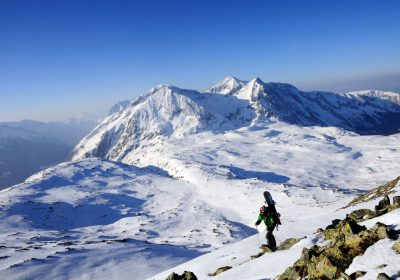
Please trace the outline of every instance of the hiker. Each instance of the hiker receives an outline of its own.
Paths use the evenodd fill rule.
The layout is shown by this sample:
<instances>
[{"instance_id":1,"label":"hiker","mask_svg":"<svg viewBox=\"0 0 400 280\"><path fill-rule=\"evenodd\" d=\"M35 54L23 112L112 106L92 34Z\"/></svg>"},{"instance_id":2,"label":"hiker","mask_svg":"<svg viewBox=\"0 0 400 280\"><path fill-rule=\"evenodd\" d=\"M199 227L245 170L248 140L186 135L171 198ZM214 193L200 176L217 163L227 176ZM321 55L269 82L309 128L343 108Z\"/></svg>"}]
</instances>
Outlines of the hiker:
<instances>
[{"instance_id":1,"label":"hiker","mask_svg":"<svg viewBox=\"0 0 400 280\"><path fill-rule=\"evenodd\" d=\"M260 209L260 213L257 220L254 226L258 226L263 220L267 228L267 233L265 237L267 240L267 245L273 250L277 249L276 248L276 243L275 238L273 234L273 230L274 230L277 223L273 209L269 206L262 206Z\"/></svg>"}]
</instances>

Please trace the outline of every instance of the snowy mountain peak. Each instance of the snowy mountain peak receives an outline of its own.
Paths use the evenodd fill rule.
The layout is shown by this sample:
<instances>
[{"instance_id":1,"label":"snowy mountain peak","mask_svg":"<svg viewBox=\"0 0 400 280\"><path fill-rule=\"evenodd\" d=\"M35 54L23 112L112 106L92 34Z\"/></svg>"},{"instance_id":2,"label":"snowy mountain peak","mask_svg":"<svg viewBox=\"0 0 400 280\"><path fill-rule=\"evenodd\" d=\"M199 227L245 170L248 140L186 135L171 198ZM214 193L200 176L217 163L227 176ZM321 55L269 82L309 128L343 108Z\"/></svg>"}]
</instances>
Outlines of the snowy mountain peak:
<instances>
[{"instance_id":1,"label":"snowy mountain peak","mask_svg":"<svg viewBox=\"0 0 400 280\"><path fill-rule=\"evenodd\" d=\"M210 89L213 94L184 89L169 85L159 85L135 100L127 107L118 113L108 117L89 135L75 148L72 158L76 160L94 156L114 160L128 159L141 150L159 144L163 138L175 138L206 131L219 132L236 129L240 127L260 124L267 119L279 120L291 124L302 126L333 126L364 134L390 134L398 132L400 125L400 109L399 94L374 91L344 94L339 94L331 92L304 92L289 84L269 82L265 83L259 78L255 78L248 82L241 81L233 77L228 77Z\"/></svg>"},{"instance_id":2,"label":"snowy mountain peak","mask_svg":"<svg viewBox=\"0 0 400 280\"><path fill-rule=\"evenodd\" d=\"M232 76L228 76L209 89L208 92L215 93L220 93L229 95L233 93L238 90L247 83L247 82L240 80L235 77Z\"/></svg>"},{"instance_id":3,"label":"snowy mountain peak","mask_svg":"<svg viewBox=\"0 0 400 280\"><path fill-rule=\"evenodd\" d=\"M264 84L264 82L258 77L253 78L249 83L252 84Z\"/></svg>"}]
</instances>

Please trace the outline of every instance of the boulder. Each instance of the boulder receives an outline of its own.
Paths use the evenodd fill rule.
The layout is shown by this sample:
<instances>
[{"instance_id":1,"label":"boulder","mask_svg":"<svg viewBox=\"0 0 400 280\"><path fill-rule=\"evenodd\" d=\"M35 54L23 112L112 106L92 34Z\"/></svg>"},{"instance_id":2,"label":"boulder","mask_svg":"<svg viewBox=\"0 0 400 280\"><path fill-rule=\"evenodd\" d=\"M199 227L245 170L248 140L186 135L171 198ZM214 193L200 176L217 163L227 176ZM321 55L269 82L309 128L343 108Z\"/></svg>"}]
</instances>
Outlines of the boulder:
<instances>
[{"instance_id":1,"label":"boulder","mask_svg":"<svg viewBox=\"0 0 400 280\"><path fill-rule=\"evenodd\" d=\"M185 272L181 275L179 275L173 272L165 279L167 280L197 280L197 278L193 272L187 271L183 271Z\"/></svg>"},{"instance_id":2,"label":"boulder","mask_svg":"<svg viewBox=\"0 0 400 280\"><path fill-rule=\"evenodd\" d=\"M399 239L395 241L393 247L393 249L395 252L400 254L400 239Z\"/></svg>"},{"instance_id":3,"label":"boulder","mask_svg":"<svg viewBox=\"0 0 400 280\"><path fill-rule=\"evenodd\" d=\"M389 230L387 226L388 225L382 224L384 223L377 222L372 229L373 230L377 233L379 239L389 238Z\"/></svg>"},{"instance_id":4,"label":"boulder","mask_svg":"<svg viewBox=\"0 0 400 280\"><path fill-rule=\"evenodd\" d=\"M364 271L355 271L357 272L353 272L350 276L351 279L354 280L365 275L367 273Z\"/></svg>"},{"instance_id":5,"label":"boulder","mask_svg":"<svg viewBox=\"0 0 400 280\"><path fill-rule=\"evenodd\" d=\"M337 278L338 274L338 268L334 265L332 263L328 257L323 254L319 255L321 256L313 256L310 263L307 267L309 279L333 279Z\"/></svg>"},{"instance_id":6,"label":"boulder","mask_svg":"<svg viewBox=\"0 0 400 280\"><path fill-rule=\"evenodd\" d=\"M376 269L382 269L386 267L388 265L386 264L382 264L377 266L376 265Z\"/></svg>"},{"instance_id":7,"label":"boulder","mask_svg":"<svg viewBox=\"0 0 400 280\"><path fill-rule=\"evenodd\" d=\"M363 221L363 220L372 218L376 216L376 213L373 211L369 209L359 209L355 210L349 214L348 213L348 217L352 219L357 222Z\"/></svg>"},{"instance_id":8,"label":"boulder","mask_svg":"<svg viewBox=\"0 0 400 280\"><path fill-rule=\"evenodd\" d=\"M338 223L335 228L330 228L323 231L323 233L325 240L333 240L337 238L338 236L343 235L352 235L357 234L362 231L366 230L366 226L361 226L356 222L350 218L346 218Z\"/></svg>"},{"instance_id":9,"label":"boulder","mask_svg":"<svg viewBox=\"0 0 400 280\"><path fill-rule=\"evenodd\" d=\"M290 248L304 238L289 238L284 241L277 247L276 251L283 250L285 250L290 249Z\"/></svg>"},{"instance_id":10,"label":"boulder","mask_svg":"<svg viewBox=\"0 0 400 280\"><path fill-rule=\"evenodd\" d=\"M340 272L340 274L343 280L352 280L352 278L350 276L343 272Z\"/></svg>"},{"instance_id":11,"label":"boulder","mask_svg":"<svg viewBox=\"0 0 400 280\"><path fill-rule=\"evenodd\" d=\"M326 227L326 229L335 229L336 227L341 221L340 219L335 219L333 220L332 220L331 224Z\"/></svg>"},{"instance_id":12,"label":"boulder","mask_svg":"<svg viewBox=\"0 0 400 280\"><path fill-rule=\"evenodd\" d=\"M378 223L369 231L366 227L360 225L349 216L343 220L335 222L322 232L326 240L331 241L322 246L314 246L308 249L304 248L299 259L278 278L282 280L303 279L336 279L340 277L347 279L355 279L362 276L365 272L358 272L348 276L344 272L350 265L355 257L363 254L367 248L374 244L379 240L389 236L389 228L384 224Z\"/></svg>"},{"instance_id":13,"label":"boulder","mask_svg":"<svg viewBox=\"0 0 400 280\"><path fill-rule=\"evenodd\" d=\"M383 273L379 273L377 277L377 280L391 280L391 279L387 274Z\"/></svg>"},{"instance_id":14,"label":"boulder","mask_svg":"<svg viewBox=\"0 0 400 280\"><path fill-rule=\"evenodd\" d=\"M400 208L400 196L394 196L393 199L393 208Z\"/></svg>"},{"instance_id":15,"label":"boulder","mask_svg":"<svg viewBox=\"0 0 400 280\"><path fill-rule=\"evenodd\" d=\"M260 246L260 250L261 249L263 253L270 253L274 251L271 247L270 247L267 245L263 244Z\"/></svg>"},{"instance_id":16,"label":"boulder","mask_svg":"<svg viewBox=\"0 0 400 280\"><path fill-rule=\"evenodd\" d=\"M252 255L251 258L252 260L258 258L263 255L265 254L265 252L261 252L255 255Z\"/></svg>"},{"instance_id":17,"label":"boulder","mask_svg":"<svg viewBox=\"0 0 400 280\"><path fill-rule=\"evenodd\" d=\"M215 272L211 273L210 276L215 276L232 268L231 266L226 266L218 268Z\"/></svg>"},{"instance_id":18,"label":"boulder","mask_svg":"<svg viewBox=\"0 0 400 280\"><path fill-rule=\"evenodd\" d=\"M390 200L388 196L389 195L384 195L384 198L380 201L379 201L378 205L375 206L375 210L378 214L382 214L387 212L389 210L390 206Z\"/></svg>"}]
</instances>

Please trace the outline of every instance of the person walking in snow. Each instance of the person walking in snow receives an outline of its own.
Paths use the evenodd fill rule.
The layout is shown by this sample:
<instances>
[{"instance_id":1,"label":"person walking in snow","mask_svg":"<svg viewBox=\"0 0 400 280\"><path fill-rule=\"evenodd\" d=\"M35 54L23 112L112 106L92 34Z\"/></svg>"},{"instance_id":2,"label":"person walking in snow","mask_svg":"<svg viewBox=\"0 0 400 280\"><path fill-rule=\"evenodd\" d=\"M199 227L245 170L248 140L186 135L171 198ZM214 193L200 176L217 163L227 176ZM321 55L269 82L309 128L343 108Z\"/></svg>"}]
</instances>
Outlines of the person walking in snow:
<instances>
[{"instance_id":1,"label":"person walking in snow","mask_svg":"<svg viewBox=\"0 0 400 280\"><path fill-rule=\"evenodd\" d=\"M267 228L267 232L265 237L267 241L267 245L273 250L277 249L276 248L276 242L275 238L273 234L273 230L275 229L277 223L273 209L269 206L263 206L260 208L260 212L257 220L255 224L256 228L263 220Z\"/></svg>"}]
</instances>

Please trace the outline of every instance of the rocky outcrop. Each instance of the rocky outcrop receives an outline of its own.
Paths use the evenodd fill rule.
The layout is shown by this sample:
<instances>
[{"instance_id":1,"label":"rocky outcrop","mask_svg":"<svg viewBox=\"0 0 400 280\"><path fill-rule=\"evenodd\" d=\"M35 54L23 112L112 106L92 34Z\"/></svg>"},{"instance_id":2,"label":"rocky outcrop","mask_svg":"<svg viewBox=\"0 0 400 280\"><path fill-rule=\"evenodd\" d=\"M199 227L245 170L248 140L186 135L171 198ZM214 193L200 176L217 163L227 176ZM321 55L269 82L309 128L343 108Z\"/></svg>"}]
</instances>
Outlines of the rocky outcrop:
<instances>
[{"instance_id":1,"label":"rocky outcrop","mask_svg":"<svg viewBox=\"0 0 400 280\"><path fill-rule=\"evenodd\" d=\"M181 275L179 275L173 272L165 279L167 280L197 280L197 278L193 272L187 271L183 271L185 272Z\"/></svg>"},{"instance_id":2,"label":"rocky outcrop","mask_svg":"<svg viewBox=\"0 0 400 280\"><path fill-rule=\"evenodd\" d=\"M232 268L231 266L226 266L218 268L215 272L209 274L209 276L215 276Z\"/></svg>"},{"instance_id":3,"label":"rocky outcrop","mask_svg":"<svg viewBox=\"0 0 400 280\"><path fill-rule=\"evenodd\" d=\"M400 254L400 239L398 240L394 243L393 248L395 251L396 252Z\"/></svg>"},{"instance_id":4,"label":"rocky outcrop","mask_svg":"<svg viewBox=\"0 0 400 280\"><path fill-rule=\"evenodd\" d=\"M387 274L383 273L379 273L377 277L377 280L391 280L391 279Z\"/></svg>"},{"instance_id":5,"label":"rocky outcrop","mask_svg":"<svg viewBox=\"0 0 400 280\"><path fill-rule=\"evenodd\" d=\"M357 223L383 214L397 208L398 198L393 198L393 205L391 205L390 200L387 194L383 194L383 198L376 206L374 211L367 209L359 209L352 212L343 220L336 219L324 230L320 229L316 232L323 235L324 239L330 242L323 246L314 246L310 248L304 248L300 258L279 277L280 280L284 280L301 279L305 278L310 279L336 279L340 277L343 279L355 279L365 274L365 272L356 272L349 276L343 272L350 266L355 257L363 254L367 248L374 244L378 241L386 238L397 239L400 231L391 229L385 224L378 222L369 230L364 226ZM388 192L397 185L398 181L395 180L380 189L377 193L381 193L382 190ZM396 252L400 253L400 239L394 243L393 248ZM382 274L377 279L390 279Z\"/></svg>"},{"instance_id":6,"label":"rocky outcrop","mask_svg":"<svg viewBox=\"0 0 400 280\"><path fill-rule=\"evenodd\" d=\"M352 206L354 206L360 203L370 201L383 196L388 195L394 192L394 188L397 186L400 181L400 176L395 179L385 184L372 189L369 191L365 193L354 198L348 205L343 208L346 208ZM396 204L398 208L399 206L400 198L396 198L397 203Z\"/></svg>"},{"instance_id":7,"label":"rocky outcrop","mask_svg":"<svg viewBox=\"0 0 400 280\"><path fill-rule=\"evenodd\" d=\"M298 242L304 238L304 237L302 238L291 238L287 239L280 244L277 248L276 251L285 250L289 249L294 245L298 243Z\"/></svg>"},{"instance_id":8,"label":"rocky outcrop","mask_svg":"<svg viewBox=\"0 0 400 280\"><path fill-rule=\"evenodd\" d=\"M340 277L344 279L355 279L361 276L362 272L348 276L344 272L350 265L355 257L364 253L366 249L381 239L388 238L396 238L397 234L386 225L378 222L373 228L369 230L364 226L358 224L355 220L362 220L369 215L374 216L374 212L369 210L361 209L356 212L354 211L343 220L335 220L324 230L320 232L329 243L323 246L314 246L310 248L304 248L300 258L279 277L280 280L284 280L301 279L305 278L310 279L336 279ZM387 197L378 204L378 209L390 209L390 200L387 205Z\"/></svg>"},{"instance_id":9,"label":"rocky outcrop","mask_svg":"<svg viewBox=\"0 0 400 280\"><path fill-rule=\"evenodd\" d=\"M347 215L356 222L360 222L364 220L372 218L377 216L377 214L373 211L369 209L359 209L355 210Z\"/></svg>"},{"instance_id":10,"label":"rocky outcrop","mask_svg":"<svg viewBox=\"0 0 400 280\"><path fill-rule=\"evenodd\" d=\"M389 211L390 206L391 208L390 200L388 196L389 195L384 195L383 199L380 201L379 201L378 205L375 206L375 209L376 213L381 214L383 214Z\"/></svg>"},{"instance_id":11,"label":"rocky outcrop","mask_svg":"<svg viewBox=\"0 0 400 280\"><path fill-rule=\"evenodd\" d=\"M392 207L395 208L400 208L400 196L394 196L393 199L393 203Z\"/></svg>"},{"instance_id":12,"label":"rocky outcrop","mask_svg":"<svg viewBox=\"0 0 400 280\"><path fill-rule=\"evenodd\" d=\"M266 253L272 253L274 250L267 245L263 244L260 246L261 252L255 255L251 256L251 258L252 260L257 258L265 254Z\"/></svg>"}]
</instances>

